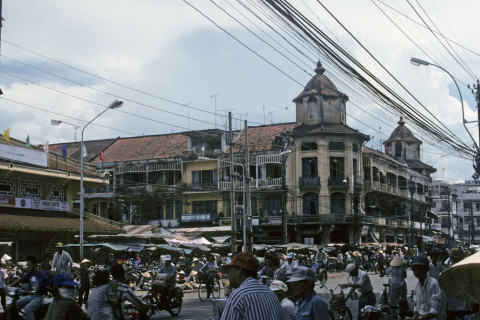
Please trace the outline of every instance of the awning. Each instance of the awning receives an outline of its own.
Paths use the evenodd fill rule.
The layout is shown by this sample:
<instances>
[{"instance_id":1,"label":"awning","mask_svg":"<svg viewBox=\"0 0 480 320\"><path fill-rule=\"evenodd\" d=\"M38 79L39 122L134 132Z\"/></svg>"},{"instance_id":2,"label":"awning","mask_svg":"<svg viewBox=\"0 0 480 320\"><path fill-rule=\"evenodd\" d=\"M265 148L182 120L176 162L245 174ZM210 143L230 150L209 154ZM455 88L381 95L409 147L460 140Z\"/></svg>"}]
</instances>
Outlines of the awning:
<instances>
[{"instance_id":1,"label":"awning","mask_svg":"<svg viewBox=\"0 0 480 320\"><path fill-rule=\"evenodd\" d=\"M445 242L446 237L440 237L438 238L437 239L437 243L440 244L444 244Z\"/></svg>"},{"instance_id":2,"label":"awning","mask_svg":"<svg viewBox=\"0 0 480 320\"><path fill-rule=\"evenodd\" d=\"M83 247L100 247L108 249L115 251L127 251L129 248L129 246L121 245L117 244L105 243L101 243L97 244L84 244ZM81 245L77 244L66 244L68 245L64 245L64 247L78 247Z\"/></svg>"},{"instance_id":3,"label":"awning","mask_svg":"<svg viewBox=\"0 0 480 320\"><path fill-rule=\"evenodd\" d=\"M231 236L219 236L213 237L214 236L210 237L216 242L218 243L222 243L231 238Z\"/></svg>"},{"instance_id":4,"label":"awning","mask_svg":"<svg viewBox=\"0 0 480 320\"><path fill-rule=\"evenodd\" d=\"M427 211L427 217L433 217L439 219L440 219L440 216L432 211L428 210Z\"/></svg>"}]
</instances>

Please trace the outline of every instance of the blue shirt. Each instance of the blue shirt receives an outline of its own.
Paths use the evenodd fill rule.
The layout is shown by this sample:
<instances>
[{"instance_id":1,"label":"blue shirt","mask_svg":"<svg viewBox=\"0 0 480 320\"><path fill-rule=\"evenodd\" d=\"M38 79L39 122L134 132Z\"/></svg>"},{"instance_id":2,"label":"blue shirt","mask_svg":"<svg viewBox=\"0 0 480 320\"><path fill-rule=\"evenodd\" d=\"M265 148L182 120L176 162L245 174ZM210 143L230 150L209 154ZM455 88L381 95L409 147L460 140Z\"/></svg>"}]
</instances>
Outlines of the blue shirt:
<instances>
[{"instance_id":1,"label":"blue shirt","mask_svg":"<svg viewBox=\"0 0 480 320\"><path fill-rule=\"evenodd\" d=\"M278 320L283 319L283 309L277 297L271 289L261 284L256 279L249 277L229 296L221 320L228 320L232 319L239 320L245 319L246 320Z\"/></svg>"},{"instance_id":2,"label":"blue shirt","mask_svg":"<svg viewBox=\"0 0 480 320\"><path fill-rule=\"evenodd\" d=\"M325 300L324 300L314 291L302 302L299 301L295 308L294 312L289 316L288 320L305 320L309 319L316 320L330 320L328 306Z\"/></svg>"},{"instance_id":3,"label":"blue shirt","mask_svg":"<svg viewBox=\"0 0 480 320\"><path fill-rule=\"evenodd\" d=\"M405 268L406 267L400 266L398 267L389 267L385 272L385 274L391 274L391 289L399 289L404 283L407 276L407 272Z\"/></svg>"},{"instance_id":4,"label":"blue shirt","mask_svg":"<svg viewBox=\"0 0 480 320\"><path fill-rule=\"evenodd\" d=\"M172 275L176 275L177 273L176 267L172 264L170 264L170 265L167 269L166 265L162 266L159 270L158 272L160 273L164 273L170 276Z\"/></svg>"},{"instance_id":5,"label":"blue shirt","mask_svg":"<svg viewBox=\"0 0 480 320\"><path fill-rule=\"evenodd\" d=\"M21 282L24 283L29 283L30 291L34 291L37 284L40 284L40 286L36 292L37 295L42 295L46 293L46 289L48 281L48 279L46 275L42 270L38 270L37 273L28 272L21 278Z\"/></svg>"}]
</instances>

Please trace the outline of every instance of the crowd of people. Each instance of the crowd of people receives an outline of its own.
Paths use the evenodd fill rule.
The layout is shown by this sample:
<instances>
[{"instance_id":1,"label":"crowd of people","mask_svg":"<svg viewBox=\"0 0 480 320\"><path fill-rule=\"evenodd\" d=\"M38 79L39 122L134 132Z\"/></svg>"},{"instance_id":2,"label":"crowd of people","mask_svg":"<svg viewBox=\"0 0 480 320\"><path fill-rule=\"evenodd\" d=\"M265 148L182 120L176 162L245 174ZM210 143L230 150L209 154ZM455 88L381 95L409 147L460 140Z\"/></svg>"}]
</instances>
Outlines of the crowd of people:
<instances>
[{"instance_id":1,"label":"crowd of people","mask_svg":"<svg viewBox=\"0 0 480 320\"><path fill-rule=\"evenodd\" d=\"M224 256L213 254L194 258L188 262L182 257L174 258L168 254L161 256L158 272L169 277L176 283L183 285L185 289L196 288L201 280L207 284L208 299L212 292L213 281L220 269L228 274L229 286L234 290L229 296L222 314L222 319L330 319L329 304L315 291L316 273L312 266L325 267L334 263L336 272L344 272L352 280L341 284L342 289L350 289L344 299L358 300L359 316L364 307L377 305L377 300L369 273L364 270L365 263L374 263L381 277L388 275L391 280L388 300L392 315L403 319L409 317L415 320L448 319L480 320L478 305L480 301L480 253L459 248L448 249L430 248L419 248L412 246L384 252L380 249L365 251L319 251L300 254L267 251L262 259L251 253L228 254ZM53 257L47 255L41 262L34 257L27 257L26 273L7 284L8 274L5 261L0 261L0 289L25 283L30 294L16 301L16 309L24 309L26 319L34 319L34 311L42 304L47 285L52 287L54 297L45 318L50 320L69 319L129 319L124 310L124 301L130 301L142 314L148 310L148 304L141 300L125 282L125 270L122 264L112 263L109 271L98 269L92 279L93 285L91 290L90 270L92 262L86 259L81 262L76 274L72 273L73 259L63 248L62 243L57 243L57 251ZM414 297L411 309L407 299L407 266L411 268L418 281L413 289ZM6 309L5 291L1 289L0 293L2 308ZM74 301L75 286L81 291L78 301ZM264 277L269 279L268 285L259 280ZM171 290L166 281L166 291ZM149 260L145 264L153 262Z\"/></svg>"}]
</instances>

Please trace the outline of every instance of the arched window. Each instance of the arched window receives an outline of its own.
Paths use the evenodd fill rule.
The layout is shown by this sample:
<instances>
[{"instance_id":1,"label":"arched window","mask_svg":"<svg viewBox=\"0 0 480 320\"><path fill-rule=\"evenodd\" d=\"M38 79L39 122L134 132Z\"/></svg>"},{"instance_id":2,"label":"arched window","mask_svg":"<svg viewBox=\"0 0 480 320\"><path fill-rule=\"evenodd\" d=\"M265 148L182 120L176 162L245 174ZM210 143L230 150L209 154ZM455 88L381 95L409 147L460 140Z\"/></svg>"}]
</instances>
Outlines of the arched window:
<instances>
[{"instance_id":1,"label":"arched window","mask_svg":"<svg viewBox=\"0 0 480 320\"><path fill-rule=\"evenodd\" d=\"M313 96L309 98L307 102L307 119L312 119L319 118L318 116L317 99Z\"/></svg>"},{"instance_id":2,"label":"arched window","mask_svg":"<svg viewBox=\"0 0 480 320\"><path fill-rule=\"evenodd\" d=\"M341 193L333 193L331 196L331 203L330 205L332 214L345 214L346 212L346 199L345 194Z\"/></svg>"},{"instance_id":3,"label":"arched window","mask_svg":"<svg viewBox=\"0 0 480 320\"><path fill-rule=\"evenodd\" d=\"M265 215L272 216L281 216L280 212L282 207L282 196L280 195L271 195L267 197L267 214Z\"/></svg>"},{"instance_id":4,"label":"arched window","mask_svg":"<svg viewBox=\"0 0 480 320\"><path fill-rule=\"evenodd\" d=\"M319 205L318 194L314 193L307 193L303 195L303 213L304 215L308 215L319 214Z\"/></svg>"},{"instance_id":5,"label":"arched window","mask_svg":"<svg viewBox=\"0 0 480 320\"><path fill-rule=\"evenodd\" d=\"M342 142L335 142L331 141L329 145L329 150L338 151L344 151L345 149L345 144Z\"/></svg>"},{"instance_id":6,"label":"arched window","mask_svg":"<svg viewBox=\"0 0 480 320\"><path fill-rule=\"evenodd\" d=\"M402 143L399 141L398 140L395 144L395 157L401 157L402 155Z\"/></svg>"}]
</instances>

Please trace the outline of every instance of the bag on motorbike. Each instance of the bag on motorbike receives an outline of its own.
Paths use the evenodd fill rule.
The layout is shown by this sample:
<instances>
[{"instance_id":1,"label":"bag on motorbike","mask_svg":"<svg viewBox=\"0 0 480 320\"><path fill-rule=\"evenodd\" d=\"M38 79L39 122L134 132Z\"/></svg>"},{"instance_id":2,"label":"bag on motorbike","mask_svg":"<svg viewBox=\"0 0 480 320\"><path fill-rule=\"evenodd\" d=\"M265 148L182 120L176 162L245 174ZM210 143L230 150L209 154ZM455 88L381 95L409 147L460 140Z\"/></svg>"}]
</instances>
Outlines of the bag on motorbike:
<instances>
[{"instance_id":1,"label":"bag on motorbike","mask_svg":"<svg viewBox=\"0 0 480 320\"><path fill-rule=\"evenodd\" d=\"M332 293L331 304L333 309L334 309L340 313L342 313L346 312L346 299L343 290L341 290L340 293L336 294Z\"/></svg>"}]
</instances>

